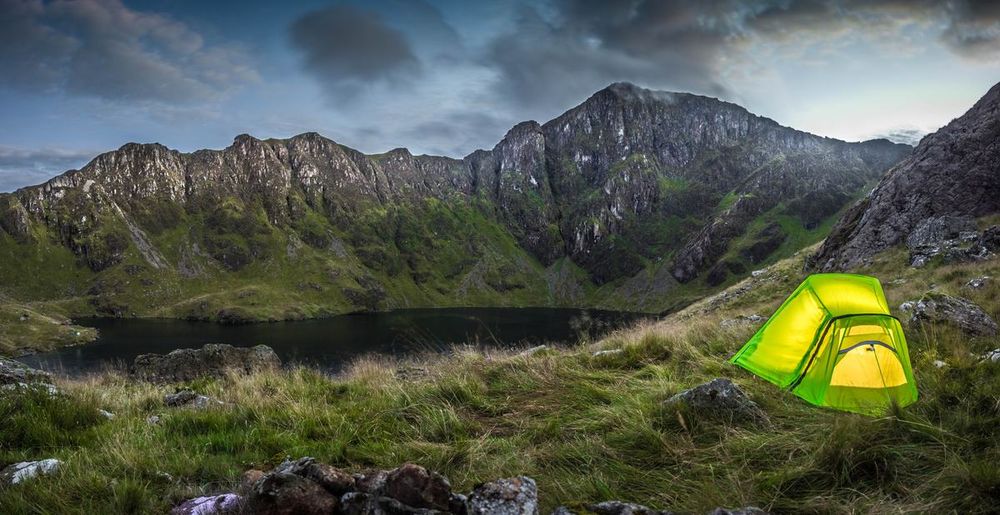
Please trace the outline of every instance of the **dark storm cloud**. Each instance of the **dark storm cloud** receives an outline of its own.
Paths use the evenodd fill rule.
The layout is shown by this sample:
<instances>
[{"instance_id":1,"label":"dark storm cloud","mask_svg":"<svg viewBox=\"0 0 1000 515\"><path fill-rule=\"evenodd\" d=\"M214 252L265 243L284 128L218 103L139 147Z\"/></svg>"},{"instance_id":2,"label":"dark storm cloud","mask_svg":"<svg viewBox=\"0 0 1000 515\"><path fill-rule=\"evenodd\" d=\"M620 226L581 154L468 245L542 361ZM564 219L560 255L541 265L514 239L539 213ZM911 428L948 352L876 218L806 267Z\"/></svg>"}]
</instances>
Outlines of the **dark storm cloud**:
<instances>
[{"instance_id":1,"label":"dark storm cloud","mask_svg":"<svg viewBox=\"0 0 1000 515\"><path fill-rule=\"evenodd\" d=\"M0 192L8 192L24 186L39 184L57 174L67 170L80 167L95 156L97 152L86 152L57 149L39 149L31 150L0 146Z\"/></svg>"},{"instance_id":2,"label":"dark storm cloud","mask_svg":"<svg viewBox=\"0 0 1000 515\"><path fill-rule=\"evenodd\" d=\"M489 48L488 55L502 75L496 86L502 94L529 106L566 105L567 101L578 100L613 81L628 80L650 85L671 87L707 93L722 94L724 89L718 81L715 70L715 57L724 48L728 30L725 26L701 23L698 17L703 7L689 2L621 2L561 1L555 16L546 17L532 7L521 8L514 30L497 38Z\"/></svg>"},{"instance_id":3,"label":"dark storm cloud","mask_svg":"<svg viewBox=\"0 0 1000 515\"><path fill-rule=\"evenodd\" d=\"M240 52L230 47L207 45L200 34L167 16L133 11L117 0L87 0L43 2L36 0L0 0L0 84L16 89L44 92L61 92L117 100L188 102L209 99L257 76Z\"/></svg>"},{"instance_id":4,"label":"dark storm cloud","mask_svg":"<svg viewBox=\"0 0 1000 515\"><path fill-rule=\"evenodd\" d=\"M395 82L419 72L420 64L403 33L389 26L377 14L346 4L339 4L320 10L307 13L294 22L291 28L291 38L294 45L302 53L306 69L336 93L344 93L376 81Z\"/></svg>"},{"instance_id":5,"label":"dark storm cloud","mask_svg":"<svg viewBox=\"0 0 1000 515\"><path fill-rule=\"evenodd\" d=\"M678 89L726 97L725 74L730 63L738 62L749 44L757 42L807 43L829 38L869 37L905 46L904 30L911 26L942 25L941 41L952 51L970 58L995 59L1000 55L1000 2L964 0L945 2L910 0L760 0L756 1L714 0L691 2L680 0L627 0L613 3L594 0L556 0L548 10L525 5L511 30L495 39L488 52L488 60L498 71L497 91L516 104L527 107L566 105L611 82L625 79L652 87Z\"/></svg>"}]
</instances>

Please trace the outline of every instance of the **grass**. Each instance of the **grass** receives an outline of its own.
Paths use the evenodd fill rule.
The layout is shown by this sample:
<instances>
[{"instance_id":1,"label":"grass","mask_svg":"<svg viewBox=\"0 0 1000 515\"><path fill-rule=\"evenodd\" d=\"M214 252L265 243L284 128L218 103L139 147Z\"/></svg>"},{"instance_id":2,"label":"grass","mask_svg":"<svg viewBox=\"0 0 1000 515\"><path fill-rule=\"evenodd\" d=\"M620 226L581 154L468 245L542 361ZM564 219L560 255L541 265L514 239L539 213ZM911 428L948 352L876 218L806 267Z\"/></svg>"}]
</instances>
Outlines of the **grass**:
<instances>
[{"instance_id":1,"label":"grass","mask_svg":"<svg viewBox=\"0 0 1000 515\"><path fill-rule=\"evenodd\" d=\"M67 463L59 476L0 491L0 513L162 512L178 501L198 494L231 490L245 469L271 466L290 456L310 455L352 471L416 462L446 475L460 492L482 481L523 473L538 480L543 513L563 503L580 509L583 503L620 498L680 512L700 513L714 507L752 504L775 511L819 513L990 512L1000 501L1000 376L995 365L972 357L998 345L995 340L970 340L946 328L906 328L921 400L904 411L873 418L815 408L726 362L753 331L720 329L719 319L742 313L769 313L801 278L801 257L777 263L747 293L698 304L658 322L614 333L596 344L524 355L462 348L450 356L428 356L410 364L370 358L356 362L342 377L330 378L305 368L198 382L192 386L229 404L209 411L167 410L161 399L171 388L135 383L115 373L59 382L66 395L0 398L0 463L55 457ZM765 428L725 424L678 415L662 407L662 401L679 391L719 376L734 378L769 415L773 424ZM998 261L915 270L898 267L906 256L891 253L867 272L881 274L892 302L918 294L926 281L956 293L970 276L1000 272ZM967 294L995 315L1000 303L995 284L989 290ZM403 379L399 367L428 371L418 379ZM593 357L595 349L623 349L621 353ZM99 407L117 414L111 421L96 416ZM902 274L908 281L894 284L886 274ZM146 424L147 416L161 415L161 425ZM949 364L939 369L931 363L940 358Z\"/></svg>"}]
</instances>

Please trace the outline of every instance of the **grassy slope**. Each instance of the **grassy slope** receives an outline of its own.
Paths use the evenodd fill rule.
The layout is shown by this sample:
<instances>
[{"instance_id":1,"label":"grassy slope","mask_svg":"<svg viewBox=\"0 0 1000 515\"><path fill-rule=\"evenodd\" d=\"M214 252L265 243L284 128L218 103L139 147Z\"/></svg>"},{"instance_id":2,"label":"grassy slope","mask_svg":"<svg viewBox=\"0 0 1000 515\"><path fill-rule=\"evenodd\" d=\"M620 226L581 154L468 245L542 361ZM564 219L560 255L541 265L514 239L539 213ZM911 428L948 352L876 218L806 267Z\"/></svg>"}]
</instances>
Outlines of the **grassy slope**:
<instances>
[{"instance_id":1,"label":"grassy slope","mask_svg":"<svg viewBox=\"0 0 1000 515\"><path fill-rule=\"evenodd\" d=\"M721 330L717 321L737 314L770 313L802 278L802 254L771 266L768 273L651 325L617 333L596 344L544 352L527 357L466 351L450 357L405 364L411 371L406 381L396 373L398 364L368 360L357 363L345 377L331 380L306 369L201 382L192 386L232 404L206 412L166 410L160 402L166 388L134 384L115 374L60 384L69 394L55 399L36 397L0 400L0 463L54 456L68 463L61 475L0 492L0 513L164 511L174 502L199 493L231 490L243 469L272 465L289 456L311 455L352 471L413 461L446 474L460 491L480 481L523 473L538 479L544 513L557 505L620 498L684 512L700 512L718 505L756 505L782 512L990 512L1000 501L1000 375L997 364L979 362L971 356L999 346L997 341L968 339L945 328L907 330L921 400L903 412L876 419L815 408L725 362L754 329ZM1000 274L1000 261L916 270L906 268L903 251L887 252L868 272L881 277L893 306L930 286L970 297L996 316L1000 310L1000 287L995 283L975 293L960 290L969 277ZM730 426L678 416L661 408L661 402L678 391L718 376L732 377L768 412L774 426L765 428ZM594 348L622 348L621 354L591 357ZM95 412L102 407L118 414L105 422ZM144 421L148 415L161 414L163 423L152 427ZM427 374L413 380L414 366L425 367ZM938 358L949 364L942 369L931 365Z\"/></svg>"}]
</instances>

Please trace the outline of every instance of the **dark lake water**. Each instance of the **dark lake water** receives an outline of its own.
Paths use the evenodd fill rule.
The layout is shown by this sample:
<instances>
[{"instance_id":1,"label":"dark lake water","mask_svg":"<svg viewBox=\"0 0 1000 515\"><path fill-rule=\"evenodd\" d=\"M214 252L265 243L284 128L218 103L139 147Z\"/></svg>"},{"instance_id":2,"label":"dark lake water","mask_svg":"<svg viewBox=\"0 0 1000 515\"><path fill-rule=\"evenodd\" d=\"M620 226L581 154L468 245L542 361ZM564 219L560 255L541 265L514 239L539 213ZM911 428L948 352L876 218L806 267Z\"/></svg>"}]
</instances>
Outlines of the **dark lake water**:
<instances>
[{"instance_id":1,"label":"dark lake water","mask_svg":"<svg viewBox=\"0 0 1000 515\"><path fill-rule=\"evenodd\" d=\"M590 310L543 308L442 308L400 310L384 313L354 314L314 320L235 325L167 319L79 319L74 323L98 328L100 337L93 343L20 358L26 364L55 372L76 375L130 364L137 355L147 353L166 353L179 348L195 348L207 343L225 343L237 346L270 345L285 363L302 363L335 372L361 355L378 354L397 356L430 351L441 352L463 344L496 348L525 347L542 344L566 345L577 342L584 335L596 337L646 316L641 314Z\"/></svg>"}]
</instances>

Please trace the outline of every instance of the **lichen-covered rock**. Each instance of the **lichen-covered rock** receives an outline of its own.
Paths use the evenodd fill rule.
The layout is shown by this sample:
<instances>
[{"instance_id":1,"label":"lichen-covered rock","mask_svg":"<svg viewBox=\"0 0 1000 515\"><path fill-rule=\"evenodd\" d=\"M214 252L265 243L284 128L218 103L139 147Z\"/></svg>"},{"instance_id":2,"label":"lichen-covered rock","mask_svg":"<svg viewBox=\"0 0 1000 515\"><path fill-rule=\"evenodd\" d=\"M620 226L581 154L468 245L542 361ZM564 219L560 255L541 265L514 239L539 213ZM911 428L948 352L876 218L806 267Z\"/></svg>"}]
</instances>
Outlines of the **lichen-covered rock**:
<instances>
[{"instance_id":1,"label":"lichen-covered rock","mask_svg":"<svg viewBox=\"0 0 1000 515\"><path fill-rule=\"evenodd\" d=\"M188 381L203 377L220 377L229 372L251 373L255 371L273 369L281 366L281 362L276 353L269 347L262 345L248 348L236 347L224 344L208 344L199 349L177 349L165 355L145 354L138 356L135 360L131 371L134 376L144 380L156 382L177 382Z\"/></svg>"},{"instance_id":2,"label":"lichen-covered rock","mask_svg":"<svg viewBox=\"0 0 1000 515\"><path fill-rule=\"evenodd\" d=\"M222 494L209 496L203 496L190 499L173 508L170 513L172 515L216 515L233 514L238 513L242 503L242 499L239 495L232 493L226 493Z\"/></svg>"},{"instance_id":3,"label":"lichen-covered rock","mask_svg":"<svg viewBox=\"0 0 1000 515\"><path fill-rule=\"evenodd\" d=\"M699 417L730 421L744 421L758 423L766 423L768 418L765 412L754 402L736 385L731 380L724 378L717 378L709 382L695 387L677 394L665 401L664 406L670 409L682 409Z\"/></svg>"},{"instance_id":4,"label":"lichen-covered rock","mask_svg":"<svg viewBox=\"0 0 1000 515\"><path fill-rule=\"evenodd\" d=\"M56 395L60 392L57 387L52 384L52 378L49 373L35 369L17 361L0 357L0 393L25 390L41 390L51 395Z\"/></svg>"},{"instance_id":5,"label":"lichen-covered rock","mask_svg":"<svg viewBox=\"0 0 1000 515\"><path fill-rule=\"evenodd\" d=\"M281 471L272 471L259 479L253 486L246 500L247 511L259 515L329 515L339 508L339 498L312 480L293 473Z\"/></svg>"},{"instance_id":6,"label":"lichen-covered rock","mask_svg":"<svg viewBox=\"0 0 1000 515\"><path fill-rule=\"evenodd\" d=\"M534 480L525 476L501 479L478 486L468 497L468 514L473 515L534 515L538 513L538 493L536 484Z\"/></svg>"},{"instance_id":7,"label":"lichen-covered rock","mask_svg":"<svg viewBox=\"0 0 1000 515\"><path fill-rule=\"evenodd\" d=\"M62 464L60 460L50 458L42 460L36 461L21 462L10 465L0 471L0 486L9 485L15 485L35 478L39 476L52 474L58 471Z\"/></svg>"},{"instance_id":8,"label":"lichen-covered rock","mask_svg":"<svg viewBox=\"0 0 1000 515\"><path fill-rule=\"evenodd\" d=\"M412 507L440 510L449 510L451 494L451 486L447 479L437 473L429 472L419 465L405 464L388 473L382 490L385 495Z\"/></svg>"},{"instance_id":9,"label":"lichen-covered rock","mask_svg":"<svg viewBox=\"0 0 1000 515\"><path fill-rule=\"evenodd\" d=\"M657 510L642 505L620 501L606 501L600 503L589 505L587 509L599 515L671 515L674 513L666 510Z\"/></svg>"},{"instance_id":10,"label":"lichen-covered rock","mask_svg":"<svg viewBox=\"0 0 1000 515\"><path fill-rule=\"evenodd\" d=\"M223 405L223 402L213 398L199 394L190 390L182 390L176 393L164 395L164 403L169 407L185 407L197 409L204 409Z\"/></svg>"},{"instance_id":11,"label":"lichen-covered rock","mask_svg":"<svg viewBox=\"0 0 1000 515\"><path fill-rule=\"evenodd\" d=\"M918 323L947 324L958 328L968 334L975 336L995 336L998 332L998 327L996 321L980 307L969 300L936 292L928 292L919 300L906 303L902 306L903 310L911 313L910 323Z\"/></svg>"},{"instance_id":12,"label":"lichen-covered rock","mask_svg":"<svg viewBox=\"0 0 1000 515\"><path fill-rule=\"evenodd\" d=\"M328 491L338 496L353 490L355 486L355 480L353 476L334 467L317 461L311 457L304 457L297 460L286 461L276 467L271 473L291 473L309 479L318 484Z\"/></svg>"}]
</instances>

